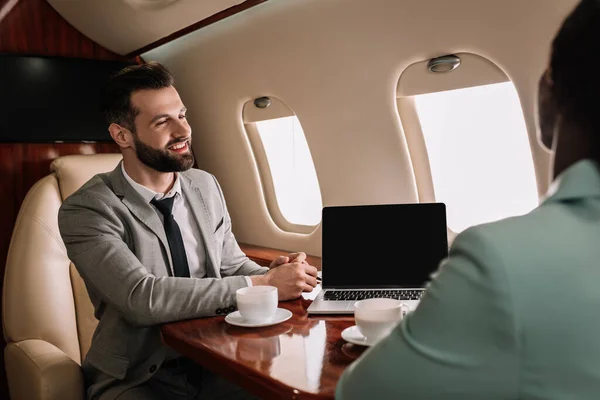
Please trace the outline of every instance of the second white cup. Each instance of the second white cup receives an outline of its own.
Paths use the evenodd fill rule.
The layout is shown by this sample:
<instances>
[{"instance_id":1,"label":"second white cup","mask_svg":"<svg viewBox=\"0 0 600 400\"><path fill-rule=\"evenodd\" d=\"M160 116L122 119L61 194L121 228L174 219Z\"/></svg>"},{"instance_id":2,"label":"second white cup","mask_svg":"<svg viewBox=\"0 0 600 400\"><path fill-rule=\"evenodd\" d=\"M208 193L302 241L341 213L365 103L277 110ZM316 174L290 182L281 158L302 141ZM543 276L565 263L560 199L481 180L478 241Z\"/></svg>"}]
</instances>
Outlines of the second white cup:
<instances>
[{"instance_id":1,"label":"second white cup","mask_svg":"<svg viewBox=\"0 0 600 400\"><path fill-rule=\"evenodd\" d=\"M384 298L373 298L357 301L354 306L354 313L356 325L361 333L369 342L373 343L388 335L391 331L409 310L409 306L399 300Z\"/></svg>"},{"instance_id":2,"label":"second white cup","mask_svg":"<svg viewBox=\"0 0 600 400\"><path fill-rule=\"evenodd\" d=\"M242 317L249 323L258 323L265 322L273 318L278 306L278 292L276 287L272 286L252 286L239 289L236 292L237 307Z\"/></svg>"}]
</instances>

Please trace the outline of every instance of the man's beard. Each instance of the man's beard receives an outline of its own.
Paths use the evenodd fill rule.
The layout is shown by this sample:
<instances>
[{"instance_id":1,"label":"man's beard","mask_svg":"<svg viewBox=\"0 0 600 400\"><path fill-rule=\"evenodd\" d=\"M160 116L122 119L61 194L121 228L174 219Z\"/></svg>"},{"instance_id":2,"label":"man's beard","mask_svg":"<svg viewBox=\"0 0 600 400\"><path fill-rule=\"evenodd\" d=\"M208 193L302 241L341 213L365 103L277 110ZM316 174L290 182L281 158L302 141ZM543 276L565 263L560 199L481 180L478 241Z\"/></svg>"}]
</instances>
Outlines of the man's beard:
<instances>
[{"instance_id":1,"label":"man's beard","mask_svg":"<svg viewBox=\"0 0 600 400\"><path fill-rule=\"evenodd\" d=\"M187 153L179 155L175 154L170 154L168 149L160 149L154 148L144 143L134 133L133 137L134 139L135 149L138 159L147 166L159 172L178 172L185 171L191 168L195 161L194 156L189 148ZM167 147L181 142L179 141L175 141L168 144Z\"/></svg>"}]
</instances>

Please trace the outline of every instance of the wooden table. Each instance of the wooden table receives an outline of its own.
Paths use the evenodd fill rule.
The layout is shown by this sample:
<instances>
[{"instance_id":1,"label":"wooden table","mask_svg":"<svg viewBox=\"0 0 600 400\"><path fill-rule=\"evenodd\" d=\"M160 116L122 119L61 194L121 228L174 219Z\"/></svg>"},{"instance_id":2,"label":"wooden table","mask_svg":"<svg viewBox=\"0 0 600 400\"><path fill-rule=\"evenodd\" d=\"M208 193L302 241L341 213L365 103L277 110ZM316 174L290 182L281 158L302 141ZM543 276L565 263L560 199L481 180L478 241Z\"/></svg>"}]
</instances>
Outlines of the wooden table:
<instances>
[{"instance_id":1,"label":"wooden table","mask_svg":"<svg viewBox=\"0 0 600 400\"><path fill-rule=\"evenodd\" d=\"M292 311L293 315L289 320L273 326L258 328L244 328L230 325L224 321L224 316L183 321L166 324L162 327L163 340L169 346L203 366L221 375L263 399L333 399L337 382L344 369L367 348L348 343L341 338L341 331L354 324L354 316L309 316L306 310L312 301L301 298L293 301L280 302L279 307Z\"/></svg>"}]
</instances>

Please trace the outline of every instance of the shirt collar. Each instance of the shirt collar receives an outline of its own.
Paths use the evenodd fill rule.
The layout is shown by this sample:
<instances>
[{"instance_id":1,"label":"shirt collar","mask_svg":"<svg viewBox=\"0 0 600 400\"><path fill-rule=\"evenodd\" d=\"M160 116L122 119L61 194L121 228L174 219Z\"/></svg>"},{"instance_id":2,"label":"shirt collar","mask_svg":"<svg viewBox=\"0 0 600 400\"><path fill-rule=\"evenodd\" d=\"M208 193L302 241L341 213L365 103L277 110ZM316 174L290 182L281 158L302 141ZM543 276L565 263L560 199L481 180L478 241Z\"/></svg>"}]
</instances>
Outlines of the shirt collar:
<instances>
[{"instance_id":1,"label":"shirt collar","mask_svg":"<svg viewBox=\"0 0 600 400\"><path fill-rule=\"evenodd\" d=\"M123 163L121 163L121 169L124 176L127 181L142 198L148 203L154 199L160 200L160 199L172 197L178 195L181 197L181 185L178 173L175 173L175 182L172 188L169 192L165 194L156 192L134 181L126 172Z\"/></svg>"},{"instance_id":2,"label":"shirt collar","mask_svg":"<svg viewBox=\"0 0 600 400\"><path fill-rule=\"evenodd\" d=\"M545 197L544 202L552 202L593 197L600 197L600 170L598 164L594 161L589 159L585 159L575 163L562 172L551 185Z\"/></svg>"}]
</instances>

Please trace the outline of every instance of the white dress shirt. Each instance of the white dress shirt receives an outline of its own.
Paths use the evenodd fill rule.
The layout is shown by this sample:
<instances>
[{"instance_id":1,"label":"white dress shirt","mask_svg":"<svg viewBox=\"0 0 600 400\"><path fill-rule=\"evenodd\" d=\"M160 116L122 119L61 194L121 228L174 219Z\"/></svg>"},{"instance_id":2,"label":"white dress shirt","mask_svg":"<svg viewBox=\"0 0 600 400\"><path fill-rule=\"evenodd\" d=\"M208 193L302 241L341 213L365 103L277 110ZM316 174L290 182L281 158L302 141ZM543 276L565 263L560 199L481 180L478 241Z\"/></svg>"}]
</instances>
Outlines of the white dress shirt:
<instances>
[{"instance_id":1,"label":"white dress shirt","mask_svg":"<svg viewBox=\"0 0 600 400\"><path fill-rule=\"evenodd\" d=\"M186 202L181 189L179 174L175 172L175 182L171 190L165 194L156 192L134 181L126 172L122 162L121 167L124 176L128 182L144 200L149 203L154 199L159 200L175 196L172 213L174 218L180 229L183 240L191 278L204 278L206 275L206 251L199 228L188 202ZM153 205L151 205L155 210L164 224L164 215ZM245 276L248 286L252 286L252 282L250 278Z\"/></svg>"}]
</instances>

